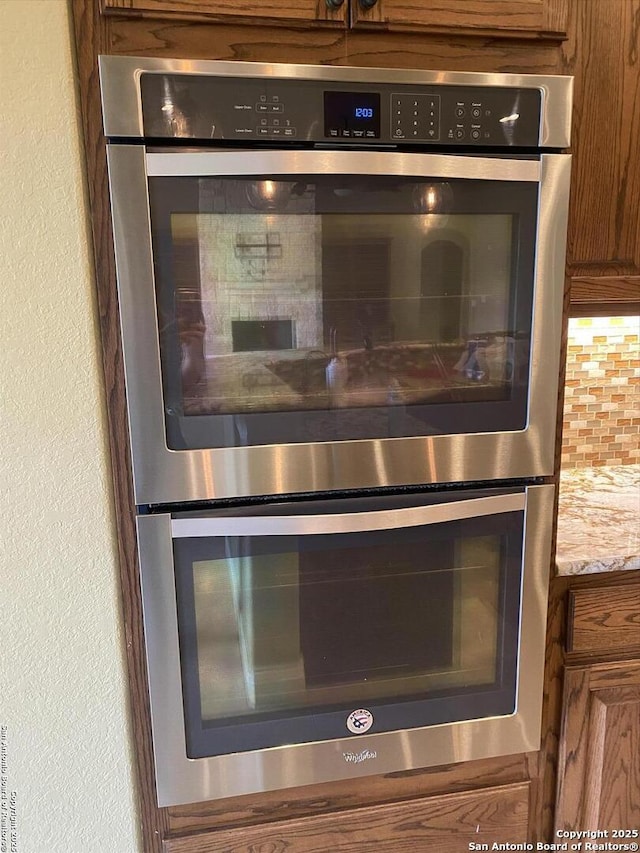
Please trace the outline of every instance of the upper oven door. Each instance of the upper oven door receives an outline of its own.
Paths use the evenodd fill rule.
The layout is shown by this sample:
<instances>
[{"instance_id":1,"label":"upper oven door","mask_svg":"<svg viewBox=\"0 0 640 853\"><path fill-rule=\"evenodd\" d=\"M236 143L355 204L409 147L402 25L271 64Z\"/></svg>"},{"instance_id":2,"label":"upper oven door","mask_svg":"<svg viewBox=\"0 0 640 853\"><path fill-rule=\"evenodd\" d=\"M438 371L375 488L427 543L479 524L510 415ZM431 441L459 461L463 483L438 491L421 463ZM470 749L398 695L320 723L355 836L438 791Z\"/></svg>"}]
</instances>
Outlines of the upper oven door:
<instances>
[{"instance_id":1,"label":"upper oven door","mask_svg":"<svg viewBox=\"0 0 640 853\"><path fill-rule=\"evenodd\" d=\"M368 151L193 151L150 153L140 146L110 145L109 164L136 499L138 504L383 486L540 476L552 474L561 324L569 166L568 154L516 159Z\"/></svg>"}]
</instances>

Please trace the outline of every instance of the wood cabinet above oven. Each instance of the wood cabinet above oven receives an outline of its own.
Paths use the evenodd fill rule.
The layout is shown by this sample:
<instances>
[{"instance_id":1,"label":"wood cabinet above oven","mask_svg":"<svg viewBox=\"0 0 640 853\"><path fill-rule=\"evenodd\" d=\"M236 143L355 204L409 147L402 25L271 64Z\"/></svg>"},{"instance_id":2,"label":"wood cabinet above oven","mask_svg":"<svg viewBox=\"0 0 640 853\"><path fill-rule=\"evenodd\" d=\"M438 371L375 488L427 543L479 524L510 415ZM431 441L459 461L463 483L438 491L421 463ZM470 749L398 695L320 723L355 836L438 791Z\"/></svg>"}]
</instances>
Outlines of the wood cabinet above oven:
<instances>
[{"instance_id":1,"label":"wood cabinet above oven","mask_svg":"<svg viewBox=\"0 0 640 853\"><path fill-rule=\"evenodd\" d=\"M502 38L542 38L559 41L566 37L569 0L441 0L418 3L413 0L270 0L260 3L250 0L102 0L106 12L159 17L200 18L224 22L275 23L314 26L430 32L435 33L454 32Z\"/></svg>"}]
</instances>

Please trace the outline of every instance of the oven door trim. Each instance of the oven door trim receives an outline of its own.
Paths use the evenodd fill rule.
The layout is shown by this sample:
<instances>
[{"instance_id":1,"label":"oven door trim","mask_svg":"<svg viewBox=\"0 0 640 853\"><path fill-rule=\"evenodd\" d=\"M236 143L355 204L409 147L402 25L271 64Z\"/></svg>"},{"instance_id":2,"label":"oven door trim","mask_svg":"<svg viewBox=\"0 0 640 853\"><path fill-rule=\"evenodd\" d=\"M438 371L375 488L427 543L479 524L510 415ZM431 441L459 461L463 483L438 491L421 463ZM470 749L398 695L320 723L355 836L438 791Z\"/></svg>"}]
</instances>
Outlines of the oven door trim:
<instances>
[{"instance_id":1,"label":"oven door trim","mask_svg":"<svg viewBox=\"0 0 640 853\"><path fill-rule=\"evenodd\" d=\"M211 518L207 517L171 518L172 538L185 538L215 536L267 536L312 535L364 532L405 528L492 515L524 509L526 504L524 492L491 496L466 500L456 500L438 505L365 512L322 515L252 516Z\"/></svg>"},{"instance_id":2,"label":"oven door trim","mask_svg":"<svg viewBox=\"0 0 640 853\"><path fill-rule=\"evenodd\" d=\"M516 711L513 715L319 742L277 747L208 758L190 759L186 753L171 524L170 514L140 516L137 521L143 608L158 805L166 806L370 775L539 750L542 708L546 617L554 494L554 485L527 486L525 513ZM343 757L355 751L376 754L372 760L355 764ZM492 501L489 496L474 502Z\"/></svg>"},{"instance_id":3,"label":"oven door trim","mask_svg":"<svg viewBox=\"0 0 640 853\"><path fill-rule=\"evenodd\" d=\"M147 177L179 177L335 174L374 176L427 176L440 179L460 179L539 182L541 169L538 159L508 159L446 154L423 154L410 152L321 150L257 150L243 149L231 151L150 152L146 154Z\"/></svg>"},{"instance_id":4,"label":"oven door trim","mask_svg":"<svg viewBox=\"0 0 640 853\"><path fill-rule=\"evenodd\" d=\"M131 441L135 500L138 505L404 485L539 477L553 474L558 377L559 373L570 154L542 154L539 160L386 152L327 151L263 151L148 154L142 145L108 145L108 155L116 261ZM147 163L161 164L161 169L181 169L186 157L192 174L211 174L213 169L243 169L243 174L265 174L265 167L282 175L302 169L307 173L393 174L435 177L540 181L536 236L528 424L517 431L206 449L172 450L167 447L152 248Z\"/></svg>"}]
</instances>

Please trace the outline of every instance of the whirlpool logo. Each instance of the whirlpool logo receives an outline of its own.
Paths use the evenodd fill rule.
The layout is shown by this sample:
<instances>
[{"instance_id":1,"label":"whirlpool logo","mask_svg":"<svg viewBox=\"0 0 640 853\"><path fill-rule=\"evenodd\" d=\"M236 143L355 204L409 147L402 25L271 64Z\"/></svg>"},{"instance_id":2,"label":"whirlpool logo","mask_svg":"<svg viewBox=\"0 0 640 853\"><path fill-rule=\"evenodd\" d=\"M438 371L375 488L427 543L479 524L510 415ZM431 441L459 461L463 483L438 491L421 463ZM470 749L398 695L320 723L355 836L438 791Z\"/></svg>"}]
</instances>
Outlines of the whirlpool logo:
<instances>
[{"instance_id":1,"label":"whirlpool logo","mask_svg":"<svg viewBox=\"0 0 640 853\"><path fill-rule=\"evenodd\" d=\"M349 763L354 763L358 764L368 760L377 758L377 752L367 749L365 749L358 753L348 752L343 753L344 760Z\"/></svg>"}]
</instances>

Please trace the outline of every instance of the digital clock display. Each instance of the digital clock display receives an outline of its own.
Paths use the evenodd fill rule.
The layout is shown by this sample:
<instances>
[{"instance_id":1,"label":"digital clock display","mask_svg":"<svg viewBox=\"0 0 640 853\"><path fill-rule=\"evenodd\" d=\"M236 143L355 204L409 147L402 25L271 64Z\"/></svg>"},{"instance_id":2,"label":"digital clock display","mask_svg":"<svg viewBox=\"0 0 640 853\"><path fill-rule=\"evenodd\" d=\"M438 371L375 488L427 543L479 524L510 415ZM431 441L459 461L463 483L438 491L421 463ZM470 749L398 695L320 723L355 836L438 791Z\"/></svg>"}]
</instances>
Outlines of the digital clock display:
<instances>
[{"instance_id":1,"label":"digital clock display","mask_svg":"<svg viewBox=\"0 0 640 853\"><path fill-rule=\"evenodd\" d=\"M325 136L331 138L338 138L371 139L380 137L380 93L363 93L336 91L326 91L324 95L325 121Z\"/></svg>"}]
</instances>

